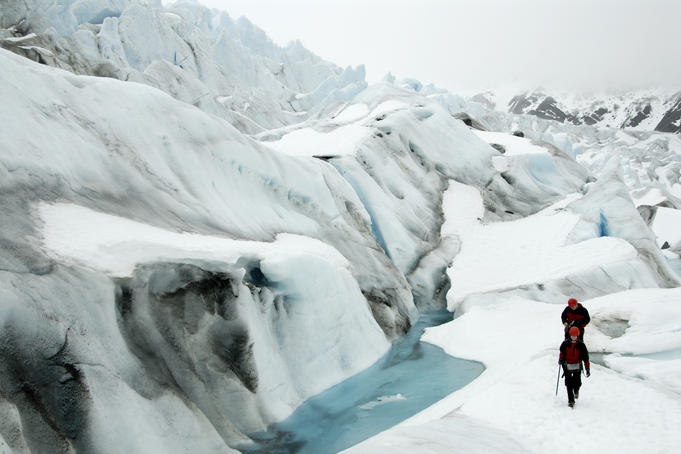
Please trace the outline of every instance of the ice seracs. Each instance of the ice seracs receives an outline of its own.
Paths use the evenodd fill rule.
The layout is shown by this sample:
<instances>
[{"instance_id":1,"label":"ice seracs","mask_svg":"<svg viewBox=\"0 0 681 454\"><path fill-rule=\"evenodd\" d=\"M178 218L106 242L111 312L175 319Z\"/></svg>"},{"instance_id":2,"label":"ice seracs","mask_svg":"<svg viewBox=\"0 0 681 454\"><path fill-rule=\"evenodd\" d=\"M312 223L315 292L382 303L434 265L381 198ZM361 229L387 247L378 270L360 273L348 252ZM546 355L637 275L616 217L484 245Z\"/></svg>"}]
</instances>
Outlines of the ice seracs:
<instances>
[{"instance_id":1,"label":"ice seracs","mask_svg":"<svg viewBox=\"0 0 681 454\"><path fill-rule=\"evenodd\" d=\"M144 83L160 89L174 97L225 119L244 132L255 133L300 121L329 96L343 100L366 86L363 67L343 69L323 60L295 42L285 47L275 45L264 32L245 18L233 20L227 13L209 9L197 2L178 2L163 4L159 1L131 0L111 0L91 1L69 0L42 9L37 1L7 3L0 6L0 28L8 29L7 36L1 35L0 46L40 62L82 74L94 75Z\"/></svg>"},{"instance_id":2,"label":"ice seracs","mask_svg":"<svg viewBox=\"0 0 681 454\"><path fill-rule=\"evenodd\" d=\"M324 161L292 159L269 150L246 137L229 124L147 86L73 74L41 66L1 49L3 84L2 132L7 140L2 153L5 223L2 252L4 301L3 310L3 401L22 414L34 414L19 438L33 449L57 443L88 451L109 449L112 437L99 434L112 419L111 434L121 433L137 419L123 417L128 412L154 417L154 423L143 425L149 435L130 439L129 449L183 449L191 444L185 430L175 430L177 424L195 428L205 452L219 451L289 413L302 399L368 366L387 349L388 339L403 333L417 313L405 279L390 263L371 236L368 215L351 187ZM4 399L24 381L26 393L38 393L49 401L39 413L30 402ZM303 239L276 251L286 232ZM330 238L335 236L340 252L324 255ZM350 335L345 328L366 327L369 335ZM385 264L392 268L392 284L379 284L387 278ZM331 359L324 355L337 349L347 350ZM68 398L73 406L50 404ZM123 387L125 399L112 401ZM168 430L175 435L158 442ZM21 328L27 322L39 330Z\"/></svg>"}]
</instances>

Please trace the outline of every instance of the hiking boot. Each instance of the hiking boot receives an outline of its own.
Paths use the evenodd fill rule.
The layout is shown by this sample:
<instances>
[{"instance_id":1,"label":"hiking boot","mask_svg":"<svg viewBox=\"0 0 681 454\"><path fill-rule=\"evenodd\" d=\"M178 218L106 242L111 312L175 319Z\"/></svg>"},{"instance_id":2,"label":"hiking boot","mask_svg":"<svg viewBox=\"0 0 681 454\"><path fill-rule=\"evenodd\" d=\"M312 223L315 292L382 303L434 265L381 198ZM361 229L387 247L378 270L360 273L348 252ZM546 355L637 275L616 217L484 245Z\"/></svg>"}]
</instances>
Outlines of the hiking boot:
<instances>
[{"instance_id":1,"label":"hiking boot","mask_svg":"<svg viewBox=\"0 0 681 454\"><path fill-rule=\"evenodd\" d=\"M570 402L568 403L569 407L573 408L575 404L574 402Z\"/></svg>"},{"instance_id":2,"label":"hiking boot","mask_svg":"<svg viewBox=\"0 0 681 454\"><path fill-rule=\"evenodd\" d=\"M574 392L574 398L577 399L579 398L579 392L580 391L576 390Z\"/></svg>"}]
</instances>

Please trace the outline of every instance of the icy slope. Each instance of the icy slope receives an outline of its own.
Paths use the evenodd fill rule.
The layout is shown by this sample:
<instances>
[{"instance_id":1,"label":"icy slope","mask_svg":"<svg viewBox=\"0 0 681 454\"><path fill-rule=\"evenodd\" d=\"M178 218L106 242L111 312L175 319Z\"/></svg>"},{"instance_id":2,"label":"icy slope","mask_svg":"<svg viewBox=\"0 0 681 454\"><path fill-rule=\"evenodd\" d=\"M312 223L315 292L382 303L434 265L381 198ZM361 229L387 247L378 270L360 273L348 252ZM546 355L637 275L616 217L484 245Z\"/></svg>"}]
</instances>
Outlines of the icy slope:
<instances>
[{"instance_id":1,"label":"icy slope","mask_svg":"<svg viewBox=\"0 0 681 454\"><path fill-rule=\"evenodd\" d=\"M501 155L428 96L387 81L363 91L350 103L335 99L306 122L266 133L257 144L224 121L145 85L73 74L34 63L2 49L0 126L4 225L2 231L3 328L3 412L11 422L1 434L8 445L107 452L120 433L134 431L125 449L183 450L197 433L204 452L219 451L286 415L306 397L363 368L385 351L387 339L404 333L417 314L413 296L424 305L442 305L449 282L443 271L458 251L460 238L442 234L442 194L451 178L473 186L483 194L485 220L511 219L532 213L580 188L586 180L583 168L550 147L530 159ZM492 158L506 158L503 171L492 166ZM360 132L341 142L328 135L347 138L346 130ZM26 428L17 432L19 417Z\"/></svg>"},{"instance_id":2,"label":"icy slope","mask_svg":"<svg viewBox=\"0 0 681 454\"><path fill-rule=\"evenodd\" d=\"M555 200L579 189L587 179L584 171L575 162L550 147L536 145L536 156L515 156L512 149L505 155L491 147L429 97L391 83L378 83L362 92L349 103L340 103L326 116L290 127L274 130L260 136L263 144L281 153L296 156L316 156L332 164L351 185L368 211L373 235L391 260L408 279L419 306L445 305L444 297L449 285L443 270L458 252L459 240L451 236L443 237L439 233L443 221L441 207L442 196L450 178L478 187L485 198L486 211L479 216L488 219L505 219L535 212ZM503 168L494 167L503 161Z\"/></svg>"},{"instance_id":3,"label":"icy slope","mask_svg":"<svg viewBox=\"0 0 681 454\"><path fill-rule=\"evenodd\" d=\"M489 210L485 216L496 219L513 216L511 209L531 213L584 183L583 172L573 163L573 172L558 173L560 189L547 193L537 186L510 184L490 163L498 153L433 101L406 88L384 83L362 93L353 105L336 100L306 123L268 133L281 140L259 144L220 119L144 85L105 78L81 76L34 63L0 49L1 134L5 143L0 154L3 193L2 266L3 294L3 410L9 422L2 436L11 446L107 451L118 434L140 428L125 449L182 450L192 433L199 434L204 452L219 451L287 414L306 397L363 368L385 351L387 339L403 334L417 315L411 292L424 304L442 305L448 281L442 270L457 251L455 238L440 239L442 192L449 178L457 178L485 191ZM304 134L305 150L314 150L317 139L347 126L364 132L323 158L286 155L296 141L286 144L288 134ZM282 233L294 234L302 239L282 249ZM508 165L526 175L526 162ZM152 418L154 424L140 424L138 418Z\"/></svg>"},{"instance_id":4,"label":"icy slope","mask_svg":"<svg viewBox=\"0 0 681 454\"><path fill-rule=\"evenodd\" d=\"M543 119L530 115L512 115L490 110L477 103L467 103L452 94L437 94L436 98L452 115L467 117L469 121L491 131L513 132L533 141L553 148L576 160L587 170L591 180L595 179L612 167L620 166L623 181L645 221L650 224L653 220L658 207L681 209L681 140L677 134L654 132L641 132L589 126L576 126Z\"/></svg>"},{"instance_id":5,"label":"icy slope","mask_svg":"<svg viewBox=\"0 0 681 454\"><path fill-rule=\"evenodd\" d=\"M579 423L580 443L575 452L669 452L681 441L674 428L681 419L681 401L678 396L678 289L661 289L656 287L679 287L679 277L672 273L659 248L662 236L672 239L678 205L674 191L679 182L677 137L658 133L634 134L582 126L571 126L532 117L496 113L448 94L434 94L435 98L452 114L468 120L473 126L501 132L476 131L477 135L505 153L493 158L494 167L503 172L511 161L540 158L544 153L538 144L589 165L589 182L579 191L540 213L508 222L485 222L484 191L452 180L442 202L446 218L440 235L460 240L460 251L447 267L452 284L447 300L450 308L457 308L457 318L449 324L429 330L423 338L441 346L454 356L483 361L487 369L479 379L406 422L345 452L448 452L459 446L473 452L559 452L567 443L564 427ZM591 378L586 379L575 413L566 406L563 384L554 398L557 348L561 341L560 312L568 296L577 296L593 314L585 339L597 361ZM652 216L641 218L640 206L645 197L661 207L652 207ZM544 167L540 173L550 181L559 181ZM512 131L521 131L529 141L507 134ZM471 430L464 434L458 431L461 426Z\"/></svg>"},{"instance_id":6,"label":"icy slope","mask_svg":"<svg viewBox=\"0 0 681 454\"><path fill-rule=\"evenodd\" d=\"M573 244L575 220L585 216L572 208L576 202L574 196L540 213L520 220L481 226L476 218L483 209L476 189L453 184L444 200L445 211L451 215L442 230L462 232L495 228L498 249L490 248L475 236L462 238L462 253L454 259L450 273L467 285L467 295L457 294L454 280L449 303L460 301L455 321L427 330L424 339L442 347L452 355L481 361L488 367L477 380L409 420L344 452L380 453L385 452L448 452L461 445L471 452L558 452L569 444L574 452L637 453L674 451L681 437L673 428L681 422L681 399L678 394L679 309L679 289L657 289L657 278L623 239L592 237ZM581 286L583 304L591 311L592 323L587 327L585 340L592 354L592 376L585 379L575 411L567 407L563 383L554 397L557 370L557 348L562 340L561 312L566 291L570 291ZM484 275L485 279L469 282L480 271L457 263L467 257L477 257L486 264L508 263L513 265ZM588 299L603 289L612 289L611 279L622 280L619 285L649 287ZM540 267L520 255L531 254L534 248L542 250L544 261ZM572 432L564 430L577 425L580 442L575 445ZM457 427L471 427L471 432L460 434ZM605 353L603 363L594 353ZM589 244L586 251L573 246ZM547 273L554 273L547 282Z\"/></svg>"},{"instance_id":7,"label":"icy slope","mask_svg":"<svg viewBox=\"0 0 681 454\"><path fill-rule=\"evenodd\" d=\"M206 452L222 452L248 434L289 413L302 399L369 365L387 348L386 333L390 338L405 331L416 314L407 282L371 237L369 217L357 196L331 165L315 159L295 159L266 150L223 121L144 85L75 75L37 64L0 49L1 136L0 167L2 191L3 227L1 235L2 325L0 390L3 416L2 437L11 447L28 446L32 450L118 452L117 438L126 438L125 451L179 452L190 448ZM300 235L301 241L280 249L282 232ZM324 356L335 349L334 359Z\"/></svg>"},{"instance_id":8,"label":"icy slope","mask_svg":"<svg viewBox=\"0 0 681 454\"><path fill-rule=\"evenodd\" d=\"M452 181L442 203L447 218L441 234L461 239L461 251L447 268L453 284L448 294L448 305L457 308L457 317L452 323L428 330L423 339L445 348L452 355L481 361L488 367L479 379L411 419L345 452L450 452L460 446L471 452L551 452L564 450L568 444L574 452L638 453L674 451L681 439L674 429L681 421L681 400L678 395L679 358L679 277L672 272L659 248L662 237L675 238L675 220L679 211L674 190L679 183L677 137L659 133L625 133L607 129L566 125L530 116L500 114L445 93L435 97L451 113L469 122L474 127L519 134L532 139L531 144L499 133L476 132L480 136L511 156L542 155L534 146L545 143L588 165L590 181L578 192L539 213L509 222L481 222L485 207L480 189ZM593 355L592 377L584 381L575 412L567 407L563 383L554 398L557 348L562 340L560 313L568 296L577 296L592 313L592 323L587 327L585 340ZM579 444L565 428L577 427ZM643 199L658 205L641 210ZM495 165L501 170L506 163L495 157ZM463 435L457 428L463 426L471 430Z\"/></svg>"}]
</instances>

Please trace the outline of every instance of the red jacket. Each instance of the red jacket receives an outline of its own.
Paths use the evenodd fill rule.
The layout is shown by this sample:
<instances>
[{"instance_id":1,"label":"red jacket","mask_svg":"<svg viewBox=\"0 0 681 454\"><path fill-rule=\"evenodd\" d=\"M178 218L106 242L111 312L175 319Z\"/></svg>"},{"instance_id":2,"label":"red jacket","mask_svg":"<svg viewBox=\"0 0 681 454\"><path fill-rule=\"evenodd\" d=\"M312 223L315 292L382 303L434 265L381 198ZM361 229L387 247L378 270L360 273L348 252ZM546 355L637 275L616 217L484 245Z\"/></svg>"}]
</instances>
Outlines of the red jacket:
<instances>
[{"instance_id":1,"label":"red jacket","mask_svg":"<svg viewBox=\"0 0 681 454\"><path fill-rule=\"evenodd\" d=\"M586 308L581 305L579 302L574 310L568 306L564 310L561 315L561 319L563 323L567 323L582 328L590 322L590 317L588 312Z\"/></svg>"},{"instance_id":2,"label":"red jacket","mask_svg":"<svg viewBox=\"0 0 681 454\"><path fill-rule=\"evenodd\" d=\"M586 370L590 370L589 354L585 344L579 340L573 341L569 339L563 342L560 347L560 358L561 363L573 364L577 364L584 361L584 366Z\"/></svg>"}]
</instances>

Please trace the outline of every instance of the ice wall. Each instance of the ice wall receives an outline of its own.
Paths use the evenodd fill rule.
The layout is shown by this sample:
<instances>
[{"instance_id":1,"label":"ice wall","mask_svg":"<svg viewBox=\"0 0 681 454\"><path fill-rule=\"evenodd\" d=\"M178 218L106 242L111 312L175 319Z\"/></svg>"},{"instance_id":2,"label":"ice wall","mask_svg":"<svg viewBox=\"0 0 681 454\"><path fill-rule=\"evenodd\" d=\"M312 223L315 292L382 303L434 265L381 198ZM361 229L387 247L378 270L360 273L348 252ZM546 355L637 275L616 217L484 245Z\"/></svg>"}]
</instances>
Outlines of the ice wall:
<instances>
[{"instance_id":1,"label":"ice wall","mask_svg":"<svg viewBox=\"0 0 681 454\"><path fill-rule=\"evenodd\" d=\"M297 122L306 117L307 112L329 96L344 97L345 87L356 87L355 91L365 87L363 67L342 69L316 56L296 42L282 48L273 43L264 32L244 18L235 21L227 13L214 11L194 2L178 2L163 8L160 1L132 0L70 0L57 2L32 0L28 2L5 2L0 7L0 46L39 62L81 74L101 76L143 83L156 87L176 98L225 119L242 131L252 133Z\"/></svg>"},{"instance_id":2,"label":"ice wall","mask_svg":"<svg viewBox=\"0 0 681 454\"><path fill-rule=\"evenodd\" d=\"M114 440L126 432L127 450L178 452L190 446L203 452L223 452L247 433L284 416L306 397L363 368L385 351L388 339L406 332L417 313L406 281L370 235L369 217L355 193L330 164L314 159L291 159L262 148L225 122L147 86L72 74L37 64L0 49L2 64L0 135L4 138L0 159L3 219L1 246L2 312L2 378L0 392L7 421L2 438L15 449L25 444L37 452L55 445L57 452L116 450ZM165 232L189 232L201 236L255 240L265 249L256 258L246 251L214 263L181 240L158 244L165 234L134 235L121 244L104 241L105 226L116 226L119 217ZM302 254L299 245L277 257L268 245L283 231L321 240L346 261L344 266ZM146 265L120 281L111 268L101 268L107 250L121 261L147 249L154 254L139 259ZM70 215L68 209L47 220L39 209L44 203L75 207L108 216L103 224L87 223L84 214ZM83 247L88 238L95 242L89 260L69 246ZM46 244L50 225L66 250ZM16 436L15 412L21 415L21 436ZM167 255L178 248L181 253L168 263ZM62 217L76 222L72 225L54 223ZM380 306L374 319L371 305Z\"/></svg>"}]
</instances>

